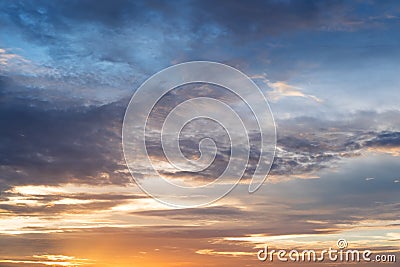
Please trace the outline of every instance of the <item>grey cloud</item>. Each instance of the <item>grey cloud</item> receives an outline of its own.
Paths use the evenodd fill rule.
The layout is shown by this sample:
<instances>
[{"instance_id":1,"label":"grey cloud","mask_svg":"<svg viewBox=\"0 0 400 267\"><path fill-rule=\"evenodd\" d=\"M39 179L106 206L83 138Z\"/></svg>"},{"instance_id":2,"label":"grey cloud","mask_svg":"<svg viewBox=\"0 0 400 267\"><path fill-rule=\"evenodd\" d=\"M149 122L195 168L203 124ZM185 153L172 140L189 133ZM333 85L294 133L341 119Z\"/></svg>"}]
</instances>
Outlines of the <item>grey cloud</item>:
<instances>
[{"instance_id":1,"label":"grey cloud","mask_svg":"<svg viewBox=\"0 0 400 267\"><path fill-rule=\"evenodd\" d=\"M400 132L382 132L372 139L366 142L366 145L369 146L373 147L377 146L377 147L381 146L386 147L400 147Z\"/></svg>"},{"instance_id":2,"label":"grey cloud","mask_svg":"<svg viewBox=\"0 0 400 267\"><path fill-rule=\"evenodd\" d=\"M238 216L244 213L238 208L226 206L214 206L216 207L198 208L189 209L169 210L163 210L147 211L135 212L131 215L139 215L159 217L168 217L173 219L182 220L186 220L189 218L195 220L222 220L232 218L232 216Z\"/></svg>"},{"instance_id":3,"label":"grey cloud","mask_svg":"<svg viewBox=\"0 0 400 267\"><path fill-rule=\"evenodd\" d=\"M7 191L2 193L2 200L7 201L12 197L22 198L28 200L33 200L38 202L41 204L47 204L51 202L60 200L65 199L82 200L97 201L119 201L140 199L148 197L143 195L117 194L112 193L102 194L80 193L81 194L74 193L64 194L66 193L48 194L39 194L41 195L35 194L26 195L19 193L15 193L11 191Z\"/></svg>"},{"instance_id":4,"label":"grey cloud","mask_svg":"<svg viewBox=\"0 0 400 267\"><path fill-rule=\"evenodd\" d=\"M62 183L73 182L93 184L104 183L125 183L129 181L129 177L119 172L125 168L120 146L121 139L120 132L123 114L123 105L116 103L98 107L81 107L71 108L56 107L47 102L21 98L11 94L2 95L0 99L0 126L2 130L0 134L2 141L0 148L0 167L2 174L2 186L8 186L28 184L39 184L56 185ZM106 178L103 173L110 176Z\"/></svg>"},{"instance_id":5,"label":"grey cloud","mask_svg":"<svg viewBox=\"0 0 400 267\"><path fill-rule=\"evenodd\" d=\"M95 184L102 183L115 183L122 184L130 182L130 176L119 171L126 170L121 149L121 125L126 102L119 102L101 106L79 107L68 106L53 107L52 103L21 94L13 94L5 90L0 90L1 137L3 141L0 147L2 178L3 190L9 186L28 184L56 184L72 182ZM278 121L278 152L271 173L277 175L291 175L311 173L332 166L342 159L348 157L357 157L362 149L377 146L399 147L397 132L394 124L398 115L395 111L383 113L361 113L345 121L328 121L312 118L300 118ZM204 180L214 179L226 166L230 151L222 146L212 167L199 175L188 172L169 173L164 171L165 175L173 177L186 177ZM198 143L194 137L189 135L181 144L184 151L190 155L197 154ZM148 147L150 155L163 158L163 154L159 142L155 140L149 140ZM253 147L251 160L244 178L249 178L259 157L259 151ZM160 110L155 113L156 122L162 120L167 110ZM175 95L169 99L175 104L181 98ZM2 86L7 88L9 81L3 79ZM251 138L256 144L259 137L255 135ZM376 123L368 123L372 118ZM167 106L171 103L167 101Z\"/></svg>"},{"instance_id":6,"label":"grey cloud","mask_svg":"<svg viewBox=\"0 0 400 267\"><path fill-rule=\"evenodd\" d=\"M86 214L97 211L102 211L107 210L117 205L125 203L124 201L107 201L103 202L96 202L84 204L61 204L45 206L18 205L6 204L0 204L0 209L11 213L11 216L56 216L64 214L80 214L78 213Z\"/></svg>"},{"instance_id":7,"label":"grey cloud","mask_svg":"<svg viewBox=\"0 0 400 267\"><path fill-rule=\"evenodd\" d=\"M15 193L11 191L7 191L3 193L0 205L0 209L3 210L2 217L15 216L39 216L45 218L50 215L58 216L63 214L90 213L90 212L103 211L119 205L127 203L132 200L147 198L147 195L122 194L106 193L108 194L72 193L68 194L62 193L55 194L31 195L26 195L19 193ZM34 201L35 205L25 204L18 204L12 203L14 198L29 201ZM73 202L66 204L62 204L62 202L54 203L61 200L68 200ZM85 203L72 203L76 200L85 200Z\"/></svg>"},{"instance_id":8,"label":"grey cloud","mask_svg":"<svg viewBox=\"0 0 400 267\"><path fill-rule=\"evenodd\" d=\"M314 172L328 167L331 168L341 159L346 158L358 157L364 149L377 146L395 147L399 147L398 139L399 129L396 123L399 115L399 111L391 111L379 113L362 111L349 116L347 119L327 120L309 117L299 117L291 119L278 121L278 150L272 170L272 174L301 174L309 172Z\"/></svg>"},{"instance_id":9,"label":"grey cloud","mask_svg":"<svg viewBox=\"0 0 400 267\"><path fill-rule=\"evenodd\" d=\"M202 1L197 3L201 10L211 10L205 15L227 27L231 31L241 35L262 36L268 34L278 34L282 32L311 27L317 27L321 25L326 18L324 10L330 8L334 10L335 6L340 6L340 2L336 2L322 3L318 1L295 1L291 2L277 1L248 1L245 9L242 4L229 1L224 1L216 3L211 1ZM205 8L212 6L212 9Z\"/></svg>"},{"instance_id":10,"label":"grey cloud","mask_svg":"<svg viewBox=\"0 0 400 267\"><path fill-rule=\"evenodd\" d=\"M326 119L315 117L297 117L277 120L277 130L278 136L276 157L271 171L272 175L302 175L316 172L326 168L331 168L343 159L361 156L361 151L378 145L378 139L381 144L385 141L387 146L398 147L398 119L400 115L398 111L392 110L384 112L364 111L347 114L346 118ZM161 107L156 107L153 111L154 120L150 120L150 124L157 129L171 109L188 97L201 96L202 93L206 93L231 105L237 105L235 98L228 96L223 96L219 89L206 87L201 90L189 92L181 90L177 90L167 96L159 103ZM224 144L220 149L216 159L211 167L201 173L161 171L164 175L177 178L182 177L203 180L212 180L219 176L227 164L230 154L229 145ZM183 152L189 156L198 154L198 146L199 140L196 139L196 131L192 129L192 134L182 138L180 145ZM259 158L259 151L256 146L260 140L259 135L255 134L251 138L252 146L250 162L243 178L246 179L250 178ZM161 145L156 139L147 142L151 154L164 161ZM251 115L246 114L245 119L250 119Z\"/></svg>"}]
</instances>

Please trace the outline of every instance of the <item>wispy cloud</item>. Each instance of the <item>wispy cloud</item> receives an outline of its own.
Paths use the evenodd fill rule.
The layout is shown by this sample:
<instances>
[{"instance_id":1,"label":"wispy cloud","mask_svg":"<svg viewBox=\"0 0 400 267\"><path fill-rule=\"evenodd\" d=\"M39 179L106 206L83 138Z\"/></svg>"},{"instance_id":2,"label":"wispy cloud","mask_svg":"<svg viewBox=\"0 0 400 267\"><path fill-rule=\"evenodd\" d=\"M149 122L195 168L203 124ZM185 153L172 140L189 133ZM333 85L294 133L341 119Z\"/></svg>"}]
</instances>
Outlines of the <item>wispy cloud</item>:
<instances>
[{"instance_id":1,"label":"wispy cloud","mask_svg":"<svg viewBox=\"0 0 400 267\"><path fill-rule=\"evenodd\" d=\"M57 255L33 255L31 259L0 259L0 263L21 264L35 265L35 266L39 265L46 266L63 266L67 267L80 266L88 266L94 264L94 261L87 259L77 258L73 256Z\"/></svg>"},{"instance_id":2,"label":"wispy cloud","mask_svg":"<svg viewBox=\"0 0 400 267\"><path fill-rule=\"evenodd\" d=\"M252 75L251 78L260 80L270 88L273 90L271 91L267 91L268 99L273 102L276 102L286 97L298 97L305 98L309 99L318 103L322 103L324 101L319 98L313 95L304 93L304 89L300 87L288 84L287 82L283 81L279 81L273 82L266 78L266 75Z\"/></svg>"},{"instance_id":3,"label":"wispy cloud","mask_svg":"<svg viewBox=\"0 0 400 267\"><path fill-rule=\"evenodd\" d=\"M298 87L294 86L282 81L274 82L272 82L268 81L267 84L274 90L268 93L269 98L273 101L278 101L282 98L287 97L300 97L307 98L316 102L321 103L324 101L322 100L317 97L313 95L306 94L301 90L304 90L300 87Z\"/></svg>"}]
</instances>

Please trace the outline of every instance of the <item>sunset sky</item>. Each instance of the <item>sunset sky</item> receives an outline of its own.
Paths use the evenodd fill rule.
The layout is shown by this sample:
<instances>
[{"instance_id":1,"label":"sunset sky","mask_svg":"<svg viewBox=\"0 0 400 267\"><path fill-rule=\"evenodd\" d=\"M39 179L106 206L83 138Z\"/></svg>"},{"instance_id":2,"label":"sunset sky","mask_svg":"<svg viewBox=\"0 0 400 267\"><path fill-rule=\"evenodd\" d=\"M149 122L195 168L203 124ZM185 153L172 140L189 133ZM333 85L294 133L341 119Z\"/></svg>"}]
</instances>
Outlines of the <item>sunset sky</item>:
<instances>
[{"instance_id":1,"label":"sunset sky","mask_svg":"<svg viewBox=\"0 0 400 267\"><path fill-rule=\"evenodd\" d=\"M97 266L179 267L308 266L313 264L259 262L256 252L265 245L280 249L327 249L335 246L339 238L347 239L350 248L369 249L375 253L400 255L400 3L396 1L189 1L87 1L20 1L2 0L0 4L0 266ZM260 88L268 100L275 119L277 135L276 156L267 180L257 192L249 195L247 177L227 196L205 207L176 209L158 202L144 193L133 181L122 152L121 133L125 110L135 90L150 76L174 64L198 60L220 62L236 68L250 77ZM179 91L163 104L167 107L179 99L205 93L219 95L218 89L200 87ZM200 176L186 173L180 178L203 182L214 179L220 169L216 168ZM323 262L314 266L344 266L344 263ZM196 145L187 144L187 152L198 153ZM366 266L377 267L384 264L370 263Z\"/></svg>"}]
</instances>

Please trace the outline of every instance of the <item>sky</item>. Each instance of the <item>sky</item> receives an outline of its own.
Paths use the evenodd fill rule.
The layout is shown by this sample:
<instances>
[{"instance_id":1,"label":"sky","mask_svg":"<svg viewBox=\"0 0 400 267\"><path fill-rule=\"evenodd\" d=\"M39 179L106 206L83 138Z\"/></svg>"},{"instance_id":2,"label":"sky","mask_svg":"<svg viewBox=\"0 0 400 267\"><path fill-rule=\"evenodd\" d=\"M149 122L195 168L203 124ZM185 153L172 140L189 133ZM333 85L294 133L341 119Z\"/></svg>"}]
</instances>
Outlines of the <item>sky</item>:
<instances>
[{"instance_id":1,"label":"sky","mask_svg":"<svg viewBox=\"0 0 400 267\"><path fill-rule=\"evenodd\" d=\"M398 1L222 1L88 1L5 1L0 1L0 266L105 266L183 266L252 266L275 265L290 266L296 263L264 263L257 260L257 251L266 244L273 248L319 250L334 247L338 238L345 238L351 248L369 249L377 253L400 255L400 64L400 5ZM143 192L133 180L125 162L122 147L122 123L129 100L140 85L151 76L167 67L189 61L214 61L234 67L249 76L259 87L269 102L275 122L277 135L276 154L268 179L254 195L247 192L248 175L225 197L204 207L176 209L158 202ZM220 89L194 86L171 93L153 114L157 124L176 103L191 97L208 95L236 103ZM202 183L215 179L226 164L226 153L221 152L215 166L200 175L163 171L166 176ZM197 144L188 141L184 144L185 154L198 155ZM152 155L157 158L162 152L152 142ZM338 266L343 264L326 262L306 265ZM369 263L370 267L378 267L380 263Z\"/></svg>"}]
</instances>

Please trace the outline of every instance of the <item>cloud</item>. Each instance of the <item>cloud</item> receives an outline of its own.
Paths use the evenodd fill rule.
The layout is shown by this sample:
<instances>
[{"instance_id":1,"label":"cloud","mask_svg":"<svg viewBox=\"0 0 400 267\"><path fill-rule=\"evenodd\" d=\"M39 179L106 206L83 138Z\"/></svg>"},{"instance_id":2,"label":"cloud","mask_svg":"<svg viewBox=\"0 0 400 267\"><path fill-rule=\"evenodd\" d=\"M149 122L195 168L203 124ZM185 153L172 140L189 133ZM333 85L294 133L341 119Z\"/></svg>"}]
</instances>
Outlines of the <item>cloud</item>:
<instances>
[{"instance_id":1,"label":"cloud","mask_svg":"<svg viewBox=\"0 0 400 267\"><path fill-rule=\"evenodd\" d=\"M28 76L33 77L43 76L47 77L56 76L58 71L50 67L41 65L31 61L18 54L12 52L8 50L0 48L0 73L1 79L4 79L4 76L11 75L11 76L16 74L28 77Z\"/></svg>"},{"instance_id":2,"label":"cloud","mask_svg":"<svg viewBox=\"0 0 400 267\"><path fill-rule=\"evenodd\" d=\"M86 193L84 188L74 187L70 185L62 187L36 186L21 186L15 187L2 193L2 199L0 205L0 209L3 215L10 216L41 216L45 217L49 214L56 216L68 214L86 214L109 210L117 206L127 204L138 200L147 198L147 196L142 194L136 194L120 192L121 193L114 193L110 191L116 188L111 186L106 190L95 193ZM96 188L92 188L91 191L99 191Z\"/></svg>"},{"instance_id":3,"label":"cloud","mask_svg":"<svg viewBox=\"0 0 400 267\"><path fill-rule=\"evenodd\" d=\"M230 218L233 216L238 216L242 214L242 211L238 208L227 206L212 206L214 207L198 208L189 209L171 210L163 210L143 211L131 213L134 215L138 215L158 217L167 217L178 220L186 220L190 218L194 220L203 220L201 219L210 220L225 220Z\"/></svg>"},{"instance_id":4,"label":"cloud","mask_svg":"<svg viewBox=\"0 0 400 267\"><path fill-rule=\"evenodd\" d=\"M328 2L330 3L315 1L256 1L249 1L246 8L239 4L228 1L223 1L220 5L216 5L211 1L202 1L195 4L201 10L207 10L206 18L215 21L239 36L245 36L253 38L261 38L270 35L277 35L294 31L318 29L340 30L340 31L352 29L346 26L346 22L350 16L349 12L354 6L343 3L339 1Z\"/></svg>"},{"instance_id":5,"label":"cloud","mask_svg":"<svg viewBox=\"0 0 400 267\"><path fill-rule=\"evenodd\" d=\"M14 1L3 1L0 8L4 15L0 19L3 26L0 34L1 48L30 62L21 67L9 69L7 73L17 84L26 87L39 98L50 98L54 101L61 99L83 104L103 104L117 101L131 94L133 89L151 75L173 63L194 60L210 60L230 63L242 70L259 69L272 73L271 79L277 88L271 96L282 101L285 95L295 95L319 102L322 93L308 93L295 86L282 88L282 81L290 81L286 73L302 72L305 65L318 65L321 61L331 65L349 47L341 48L341 41L331 42L335 49L327 51L324 46L312 41L322 31L346 30L347 21L358 21L362 15L353 11L360 7L372 16L381 15L387 9L379 5L352 3L337 1L322 3L318 1L253 1L246 8L228 1L216 6L213 1L167 3L160 1L116 1L111 5L105 1L60 1L56 4L43 1L22 4ZM307 38L299 40L295 39L277 38L295 33L305 34ZM317 56L304 59L295 54L309 50ZM333 51L331 60L324 58L329 51ZM381 49L376 49L375 54L382 55ZM396 51L390 51L390 60ZM340 62L340 66L349 62L346 57L346 63ZM292 42L296 42L296 47L292 47ZM390 17L396 15L384 13ZM391 25L392 21L383 21ZM363 43L355 45L364 47ZM312 44L308 43L308 35ZM325 51L322 55L319 49ZM343 39L332 37L336 40Z\"/></svg>"},{"instance_id":6,"label":"cloud","mask_svg":"<svg viewBox=\"0 0 400 267\"><path fill-rule=\"evenodd\" d=\"M272 91L267 91L268 99L273 102L276 102L283 98L288 97L296 97L307 98L318 103L322 103L324 101L313 95L303 93L303 88L291 85L286 82L282 81L279 81L273 82L268 79L267 79L265 75L254 75L250 77L257 80L260 80L265 84L271 88L272 88Z\"/></svg>"},{"instance_id":7,"label":"cloud","mask_svg":"<svg viewBox=\"0 0 400 267\"><path fill-rule=\"evenodd\" d=\"M60 183L77 182L93 184L100 183L128 183L129 177L122 171L126 170L120 148L120 134L123 112L123 107L118 104L113 104L97 107L74 108L52 107L49 102L36 100L22 99L9 94L0 94L0 115L1 119L0 126L3 130L0 135L3 142L0 148L2 178L1 182L2 186L9 186L27 184L51 184L55 185Z\"/></svg>"},{"instance_id":8,"label":"cloud","mask_svg":"<svg viewBox=\"0 0 400 267\"><path fill-rule=\"evenodd\" d=\"M4 49L0 48L0 64L3 70L4 66L10 65L12 62L23 63L28 63L29 61L25 59L21 56L16 54L10 53L9 53Z\"/></svg>"},{"instance_id":9,"label":"cloud","mask_svg":"<svg viewBox=\"0 0 400 267\"><path fill-rule=\"evenodd\" d=\"M235 251L217 251L210 249L203 249L196 251L197 254L206 255L214 255L231 256L235 257L242 256L254 256L254 252Z\"/></svg>"},{"instance_id":10,"label":"cloud","mask_svg":"<svg viewBox=\"0 0 400 267\"><path fill-rule=\"evenodd\" d=\"M0 82L2 86L0 93L0 126L3 130L0 135L4 142L0 148L0 164L3 175L0 185L4 190L17 185L55 185L69 183L100 184L127 184L131 181L122 156L120 132L126 100L100 106L88 106L84 107L67 102L55 107L48 101L37 99L25 90L19 91L19 87L4 77ZM398 149L398 132L395 127L399 112L392 111L384 113L360 112L349 116L346 121L341 120L329 121L316 118L302 117L284 120L277 120L278 130L278 140L277 153L270 173L275 177L318 177L316 172L333 166L342 159L360 156L366 150L395 154ZM163 170L164 175L174 178L193 179L201 182L213 180L224 170L230 155L229 149L224 142L219 148L216 160L212 166L198 176L188 172L172 172L168 169ZM154 118L155 128L161 122L170 109L185 99L203 94L204 88L195 94L192 90L188 95L181 91L166 97L164 107L155 110ZM188 155L196 155L198 151L198 140L189 134L181 142L182 150ZM159 141L150 139L147 145L150 155L160 161L165 161ZM258 161L259 151L253 145L249 164L243 179L249 179ZM225 97L220 92L207 88L207 93L211 92L230 104L237 105L235 98ZM251 139L252 144L259 142L259 137L256 133ZM139 162L137 166L138 174L142 171Z\"/></svg>"},{"instance_id":11,"label":"cloud","mask_svg":"<svg viewBox=\"0 0 400 267\"><path fill-rule=\"evenodd\" d=\"M388 153L393 155L394 156L400 156L400 132L386 132L386 131L381 133L374 138L366 142L365 146L366 145L370 151L373 151L383 153Z\"/></svg>"},{"instance_id":12,"label":"cloud","mask_svg":"<svg viewBox=\"0 0 400 267\"><path fill-rule=\"evenodd\" d=\"M74 266L83 266L89 266L95 263L91 260L82 258L77 258L73 256L57 255L33 255L30 259L24 258L4 259L0 259L0 263L3 265L8 263L12 266L26 264L30 265L34 264L36 266Z\"/></svg>"}]
</instances>

